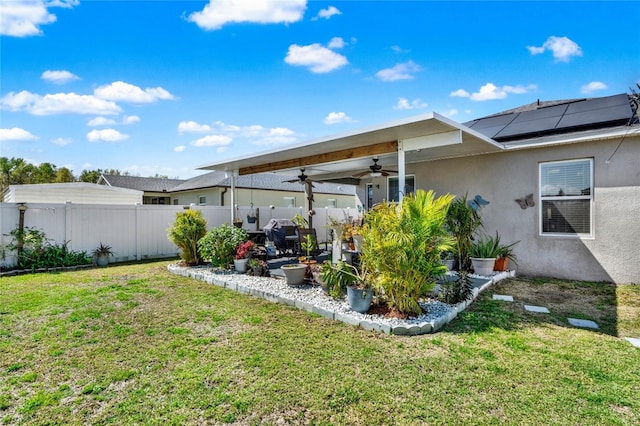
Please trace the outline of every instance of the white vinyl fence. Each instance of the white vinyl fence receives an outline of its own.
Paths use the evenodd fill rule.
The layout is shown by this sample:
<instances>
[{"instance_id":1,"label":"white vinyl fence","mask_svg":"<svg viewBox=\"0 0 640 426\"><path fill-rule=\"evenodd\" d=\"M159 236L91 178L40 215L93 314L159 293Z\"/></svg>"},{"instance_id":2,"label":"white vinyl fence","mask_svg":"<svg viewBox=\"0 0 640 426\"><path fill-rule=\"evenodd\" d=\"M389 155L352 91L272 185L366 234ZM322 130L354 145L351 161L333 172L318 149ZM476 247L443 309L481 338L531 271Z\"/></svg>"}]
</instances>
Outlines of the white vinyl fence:
<instances>
[{"instance_id":1,"label":"white vinyl fence","mask_svg":"<svg viewBox=\"0 0 640 426\"><path fill-rule=\"evenodd\" d=\"M76 204L68 202L63 204L25 203L24 226L42 231L50 239L56 243L68 242L68 249L90 253L101 243L111 246L115 254L115 261L122 261L174 257L178 255L178 248L167 238L167 230L175 221L176 213L184 210L185 206L151 205L102 205ZM14 254L5 248L13 239L8 233L19 227L19 203L0 203L0 265L14 265L16 260ZM243 228L249 231L260 230L272 219L293 218L297 213L305 216L301 208L261 207L253 207L259 217L256 223L250 224L247 220L247 214L251 211L250 207L238 206L237 214L244 220ZM356 209L321 208L317 210L312 222L321 244L329 239L329 231L326 225L331 217L342 221L347 216L356 217L360 215ZM231 212L229 207L207 206L190 206L202 211L209 228L231 222Z\"/></svg>"}]
</instances>

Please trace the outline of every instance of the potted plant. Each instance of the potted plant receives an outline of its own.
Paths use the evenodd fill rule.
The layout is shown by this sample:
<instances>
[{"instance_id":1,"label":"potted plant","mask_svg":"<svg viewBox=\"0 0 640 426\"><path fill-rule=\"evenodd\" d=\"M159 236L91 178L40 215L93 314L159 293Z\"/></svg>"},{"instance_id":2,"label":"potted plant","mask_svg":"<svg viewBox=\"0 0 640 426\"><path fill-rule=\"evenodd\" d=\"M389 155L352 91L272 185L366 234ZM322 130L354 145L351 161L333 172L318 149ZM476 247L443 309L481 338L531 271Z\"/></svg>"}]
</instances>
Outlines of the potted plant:
<instances>
[{"instance_id":1,"label":"potted plant","mask_svg":"<svg viewBox=\"0 0 640 426\"><path fill-rule=\"evenodd\" d=\"M101 241L100 244L92 253L93 258L94 257L95 261L98 266L105 266L109 264L109 257L115 254L111 251L112 247L108 245L104 245Z\"/></svg>"},{"instance_id":2,"label":"potted plant","mask_svg":"<svg viewBox=\"0 0 640 426\"><path fill-rule=\"evenodd\" d=\"M478 275L485 276L489 276L493 273L496 259L499 256L500 240L499 236L496 232L496 237L482 237L473 243L469 252L474 271Z\"/></svg>"},{"instance_id":3,"label":"potted plant","mask_svg":"<svg viewBox=\"0 0 640 426\"><path fill-rule=\"evenodd\" d=\"M236 272L241 273L246 273L247 269L247 263L249 260L252 251L254 247L253 241L247 240L237 246L236 251L234 262L234 267Z\"/></svg>"},{"instance_id":4,"label":"potted plant","mask_svg":"<svg viewBox=\"0 0 640 426\"><path fill-rule=\"evenodd\" d=\"M323 272L326 268L330 268L331 266L330 262L324 261L323 263L310 265L312 275L314 283L320 285L325 294L329 294L329 289L327 285L323 279Z\"/></svg>"},{"instance_id":5,"label":"potted plant","mask_svg":"<svg viewBox=\"0 0 640 426\"><path fill-rule=\"evenodd\" d=\"M253 207L253 203L252 205L251 203L250 210L247 214L247 221L249 224L253 224L256 223L257 217L256 213Z\"/></svg>"},{"instance_id":6,"label":"potted plant","mask_svg":"<svg viewBox=\"0 0 640 426\"><path fill-rule=\"evenodd\" d=\"M498 257L495 262L494 269L496 271L506 271L510 262L517 264L517 257L514 252L513 248L519 241L509 244L499 244Z\"/></svg>"},{"instance_id":7,"label":"potted plant","mask_svg":"<svg viewBox=\"0 0 640 426\"><path fill-rule=\"evenodd\" d=\"M366 274L361 272L354 266L340 260L335 266L331 265L323 267L322 278L329 290L330 295L335 298L340 298L346 288L347 298L351 310L361 313L366 313L369 309L372 301L373 293L373 289L366 279Z\"/></svg>"},{"instance_id":8,"label":"potted plant","mask_svg":"<svg viewBox=\"0 0 640 426\"><path fill-rule=\"evenodd\" d=\"M287 264L282 266L281 268L285 276L285 280L286 284L291 286L303 284L305 278L307 269L307 265L298 263L299 264Z\"/></svg>"},{"instance_id":9,"label":"potted plant","mask_svg":"<svg viewBox=\"0 0 640 426\"><path fill-rule=\"evenodd\" d=\"M237 217L234 218L233 225L238 228L242 228L243 224L243 222L242 218L241 218L237 216Z\"/></svg>"},{"instance_id":10,"label":"potted plant","mask_svg":"<svg viewBox=\"0 0 640 426\"><path fill-rule=\"evenodd\" d=\"M247 265L247 274L252 276L269 277L270 275L270 271L267 262L254 258L248 260L249 261Z\"/></svg>"},{"instance_id":11,"label":"potted plant","mask_svg":"<svg viewBox=\"0 0 640 426\"><path fill-rule=\"evenodd\" d=\"M242 228L233 227L227 224L224 224L220 226L211 228L202 238L198 240L197 244L199 252L202 258L210 261L213 266L227 268L233 263L238 245L249 239L248 233Z\"/></svg>"}]
</instances>

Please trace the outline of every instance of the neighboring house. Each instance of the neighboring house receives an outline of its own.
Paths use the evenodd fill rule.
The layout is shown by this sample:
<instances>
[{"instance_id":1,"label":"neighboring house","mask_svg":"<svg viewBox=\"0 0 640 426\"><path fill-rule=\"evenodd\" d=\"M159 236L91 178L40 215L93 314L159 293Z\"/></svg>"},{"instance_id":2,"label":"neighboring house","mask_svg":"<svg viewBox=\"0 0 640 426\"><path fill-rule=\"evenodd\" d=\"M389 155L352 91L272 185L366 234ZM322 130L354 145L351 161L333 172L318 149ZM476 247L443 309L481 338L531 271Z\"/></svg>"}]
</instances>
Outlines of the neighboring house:
<instances>
[{"instance_id":1,"label":"neighboring house","mask_svg":"<svg viewBox=\"0 0 640 426\"><path fill-rule=\"evenodd\" d=\"M135 189L144 191L144 204L156 204L229 206L231 201L230 189L232 180L224 173L210 172L187 180L183 180L112 175L101 175L98 184ZM304 186L297 182L286 182L290 180L296 180L297 176L279 175L271 173L262 173L253 175L237 176L235 186L237 190L235 204L242 206L258 206L295 207L306 206ZM314 207L356 207L358 203L355 197L355 186L348 184L326 183L315 182L314 187Z\"/></svg>"},{"instance_id":2,"label":"neighboring house","mask_svg":"<svg viewBox=\"0 0 640 426\"><path fill-rule=\"evenodd\" d=\"M491 202L480 210L487 234L499 232L503 242L519 242L515 248L518 259L518 272L526 275L549 276L580 280L640 283L640 130L637 95L620 94L601 98L538 102L462 124L433 113L372 127L362 130L236 160L222 161L203 166L204 170L237 171L240 175L269 171L290 172L292 163L304 167L313 178L326 180L362 174L377 156L383 169L398 171L388 176L366 173L360 180L358 193L368 207L385 199L398 199L418 188L473 198L478 195Z\"/></svg>"},{"instance_id":3,"label":"neighboring house","mask_svg":"<svg viewBox=\"0 0 640 426\"><path fill-rule=\"evenodd\" d=\"M72 182L68 183L34 184L10 185L3 195L3 201L10 203L64 203L68 201L73 203L82 204L138 204L142 203L143 195L143 191L123 188L108 187L91 183L79 182Z\"/></svg>"},{"instance_id":4,"label":"neighboring house","mask_svg":"<svg viewBox=\"0 0 640 426\"><path fill-rule=\"evenodd\" d=\"M168 193L172 188L186 181L177 179L142 177L120 175L106 175L102 174L98 180L97 184L118 188L124 188L138 190L144 192L143 200L143 204L152 204L167 205L171 204L170 197Z\"/></svg>"}]
</instances>

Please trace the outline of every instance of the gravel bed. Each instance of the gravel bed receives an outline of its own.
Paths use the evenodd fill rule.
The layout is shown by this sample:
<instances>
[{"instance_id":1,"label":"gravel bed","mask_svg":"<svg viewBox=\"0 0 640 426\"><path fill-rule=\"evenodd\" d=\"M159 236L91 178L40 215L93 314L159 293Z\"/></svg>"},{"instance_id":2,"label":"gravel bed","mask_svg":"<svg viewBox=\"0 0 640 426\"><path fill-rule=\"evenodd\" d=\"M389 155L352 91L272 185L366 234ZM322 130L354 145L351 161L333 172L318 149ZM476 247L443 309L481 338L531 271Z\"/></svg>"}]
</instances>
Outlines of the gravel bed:
<instances>
[{"instance_id":1,"label":"gravel bed","mask_svg":"<svg viewBox=\"0 0 640 426\"><path fill-rule=\"evenodd\" d=\"M473 301L471 300L454 305L449 305L436 300L430 299L425 300L420 303L424 313L417 317L410 317L406 319L386 318L380 315L361 314L350 310L346 299L336 300L324 294L320 287L310 285L288 286L283 278L275 277L256 277L238 274L225 270L213 268L208 266L184 267L174 264L168 266L169 271L175 274L189 277L272 301L286 304L319 314L328 318L369 329L394 334L412 335L430 333L434 332L453 319ZM498 273L486 278L488 282L474 289L474 299L480 291L499 280L514 275L512 271L505 273Z\"/></svg>"}]
</instances>

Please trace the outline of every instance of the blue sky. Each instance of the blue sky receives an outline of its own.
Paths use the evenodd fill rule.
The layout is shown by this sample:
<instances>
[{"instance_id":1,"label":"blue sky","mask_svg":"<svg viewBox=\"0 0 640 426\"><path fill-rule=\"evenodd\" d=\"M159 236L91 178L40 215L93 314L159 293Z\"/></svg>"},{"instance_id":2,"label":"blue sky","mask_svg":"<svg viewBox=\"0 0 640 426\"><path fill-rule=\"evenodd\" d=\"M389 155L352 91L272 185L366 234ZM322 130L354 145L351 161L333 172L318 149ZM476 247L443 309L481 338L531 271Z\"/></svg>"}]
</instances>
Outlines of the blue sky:
<instances>
[{"instance_id":1,"label":"blue sky","mask_svg":"<svg viewBox=\"0 0 640 426\"><path fill-rule=\"evenodd\" d=\"M68 167L78 176L83 169L112 168L142 176L164 175L186 179L201 173L195 167L214 161L246 155L433 111L461 122L540 100L605 96L629 91L640 79L640 37L630 18L640 16L640 2L491 2L240 0L176 1L0 0L0 155Z\"/></svg>"}]
</instances>

